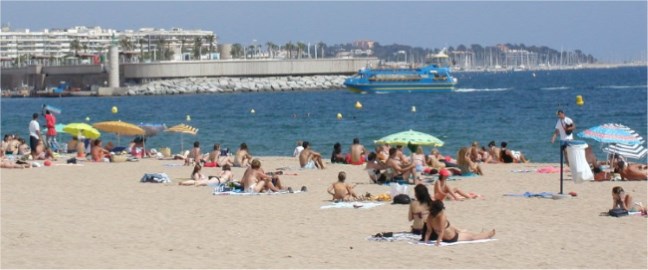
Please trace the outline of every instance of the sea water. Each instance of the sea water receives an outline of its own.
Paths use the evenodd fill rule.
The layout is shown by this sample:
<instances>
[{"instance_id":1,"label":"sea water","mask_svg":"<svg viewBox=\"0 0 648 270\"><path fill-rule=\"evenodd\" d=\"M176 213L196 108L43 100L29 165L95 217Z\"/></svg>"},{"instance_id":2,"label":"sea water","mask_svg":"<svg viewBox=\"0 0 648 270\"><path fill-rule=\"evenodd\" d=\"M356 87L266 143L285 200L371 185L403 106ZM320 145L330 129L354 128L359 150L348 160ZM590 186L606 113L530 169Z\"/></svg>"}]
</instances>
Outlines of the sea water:
<instances>
[{"instance_id":1,"label":"sea water","mask_svg":"<svg viewBox=\"0 0 648 270\"><path fill-rule=\"evenodd\" d=\"M40 111L44 103L61 109L62 113L57 116L57 123L87 122L91 124L102 121L119 120L132 123L163 123L170 127L177 124L185 123L199 129L196 136L167 132L162 132L146 140L147 148L170 147L173 153L190 149L194 141L199 141L203 152L209 152L215 142L234 151L244 141L254 156L291 155L297 140L309 141L313 149L328 159L335 143L340 142L346 152L354 137L372 151L376 140L390 134L411 129L431 134L446 142L439 150L445 155L456 155L458 149L477 141L484 145L491 141L508 142L509 149L522 151L532 162L559 162L559 143L550 143L556 120L555 111L560 108L576 122L577 132L604 123L621 123L632 128L645 138L647 134L647 82L646 67L624 67L623 68L511 72L454 73L459 80L458 89L451 93L426 93L363 95L344 90L180 95L168 96L77 97L59 98L1 98L1 134L15 133L28 138L28 126L32 114ZM599 142L586 139L600 159L605 157ZM115 134L103 133L104 146L108 141L117 142ZM66 134L59 134L59 143L67 142L71 137ZM576 106L576 95L582 95L584 106ZM133 138L121 136L121 146ZM355 109L356 102L362 103L362 109ZM112 114L112 106L118 107L118 113Z\"/></svg>"}]
</instances>

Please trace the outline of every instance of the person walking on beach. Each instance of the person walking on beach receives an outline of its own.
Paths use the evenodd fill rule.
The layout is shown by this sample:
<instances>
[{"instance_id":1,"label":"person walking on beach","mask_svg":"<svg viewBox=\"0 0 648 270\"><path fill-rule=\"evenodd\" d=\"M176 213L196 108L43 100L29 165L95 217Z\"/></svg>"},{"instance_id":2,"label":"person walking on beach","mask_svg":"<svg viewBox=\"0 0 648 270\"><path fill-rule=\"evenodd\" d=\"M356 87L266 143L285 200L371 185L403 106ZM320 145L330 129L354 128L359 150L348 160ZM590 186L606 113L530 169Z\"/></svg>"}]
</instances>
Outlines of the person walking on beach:
<instances>
[{"instance_id":1,"label":"person walking on beach","mask_svg":"<svg viewBox=\"0 0 648 270\"><path fill-rule=\"evenodd\" d=\"M557 115L558 119L555 126L555 130L552 137L551 142L553 144L557 136L560 136L560 140L564 141L568 141L573 140L573 132L576 127L574 121L570 118L566 116L563 110L558 110Z\"/></svg>"},{"instance_id":2,"label":"person walking on beach","mask_svg":"<svg viewBox=\"0 0 648 270\"><path fill-rule=\"evenodd\" d=\"M56 118L53 113L52 114L49 110L45 110L46 128L47 126L46 140L47 146L53 150L54 151L58 151L59 147L56 137L57 133L55 128L56 122Z\"/></svg>"},{"instance_id":3,"label":"person walking on beach","mask_svg":"<svg viewBox=\"0 0 648 270\"><path fill-rule=\"evenodd\" d=\"M552 137L551 142L553 144L557 136L560 136L560 141L569 141L573 140L573 131L575 130L576 126L573 120L565 115L564 110L558 110L556 114L557 114L558 119L555 126L555 130ZM563 148L563 155L565 158L565 164L569 164L567 157L565 148L561 143L561 147Z\"/></svg>"},{"instance_id":4,"label":"person walking on beach","mask_svg":"<svg viewBox=\"0 0 648 270\"><path fill-rule=\"evenodd\" d=\"M30 142L30 146L32 157L36 158L36 150L38 143L41 138L40 126L37 120L38 118L38 113L34 113L31 121L29 125Z\"/></svg>"}]
</instances>

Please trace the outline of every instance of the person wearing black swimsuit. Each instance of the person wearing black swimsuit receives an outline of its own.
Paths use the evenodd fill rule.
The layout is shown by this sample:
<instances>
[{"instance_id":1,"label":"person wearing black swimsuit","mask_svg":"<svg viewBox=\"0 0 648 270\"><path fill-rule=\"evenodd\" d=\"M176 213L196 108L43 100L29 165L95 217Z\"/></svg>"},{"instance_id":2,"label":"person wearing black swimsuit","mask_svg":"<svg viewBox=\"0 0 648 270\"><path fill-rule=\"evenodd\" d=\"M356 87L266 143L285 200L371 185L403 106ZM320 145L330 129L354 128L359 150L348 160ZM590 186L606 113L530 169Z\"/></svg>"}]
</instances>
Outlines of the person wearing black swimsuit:
<instances>
[{"instance_id":1,"label":"person wearing black swimsuit","mask_svg":"<svg viewBox=\"0 0 648 270\"><path fill-rule=\"evenodd\" d=\"M427 218L425 226L426 230L423 241L428 242L434 236L436 236L436 246L440 246L441 242L451 243L459 241L468 241L486 239L492 238L495 234L495 229L478 233L476 233L460 230L452 226L447 219L444 209L445 209L443 202L444 201L436 200L430 202L430 213Z\"/></svg>"}]
</instances>

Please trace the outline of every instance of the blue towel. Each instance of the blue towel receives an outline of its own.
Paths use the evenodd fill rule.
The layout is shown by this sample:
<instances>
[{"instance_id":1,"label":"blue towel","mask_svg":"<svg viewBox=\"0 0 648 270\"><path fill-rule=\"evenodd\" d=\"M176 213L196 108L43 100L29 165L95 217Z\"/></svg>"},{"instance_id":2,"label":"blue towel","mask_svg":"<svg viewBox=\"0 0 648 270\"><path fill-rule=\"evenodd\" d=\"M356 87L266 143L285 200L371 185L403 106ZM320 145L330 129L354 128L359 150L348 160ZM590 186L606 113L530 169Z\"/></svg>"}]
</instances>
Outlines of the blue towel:
<instances>
[{"instance_id":1,"label":"blue towel","mask_svg":"<svg viewBox=\"0 0 648 270\"><path fill-rule=\"evenodd\" d=\"M531 197L548 198L553 198L551 197L555 194L550 192L533 193L529 192L524 192L526 193L518 194L514 194L508 193L510 194L504 194L504 196L513 196L531 198Z\"/></svg>"}]
</instances>

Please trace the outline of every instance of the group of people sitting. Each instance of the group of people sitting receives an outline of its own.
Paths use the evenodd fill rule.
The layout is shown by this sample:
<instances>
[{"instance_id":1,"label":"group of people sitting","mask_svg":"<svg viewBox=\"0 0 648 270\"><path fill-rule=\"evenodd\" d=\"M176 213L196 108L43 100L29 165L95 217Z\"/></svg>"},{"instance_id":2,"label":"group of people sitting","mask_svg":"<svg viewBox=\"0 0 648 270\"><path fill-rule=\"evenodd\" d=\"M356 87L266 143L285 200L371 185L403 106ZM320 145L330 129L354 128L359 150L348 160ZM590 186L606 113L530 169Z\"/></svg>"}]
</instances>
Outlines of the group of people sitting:
<instances>
[{"instance_id":1,"label":"group of people sitting","mask_svg":"<svg viewBox=\"0 0 648 270\"><path fill-rule=\"evenodd\" d=\"M20 137L15 134L5 134L3 139L0 143L0 148L4 155L10 155L19 159L26 160L54 160L56 159L54 151L53 152L51 148L46 146L42 138L38 139L35 149L31 149L31 148L24 138Z\"/></svg>"},{"instance_id":2,"label":"group of people sitting","mask_svg":"<svg viewBox=\"0 0 648 270\"><path fill-rule=\"evenodd\" d=\"M206 167L222 167L226 165L233 167L249 167L253 158L246 143L241 143L234 156L231 156L229 149L225 148L223 149L220 144L214 144L212 149L209 153L203 154L200 148L200 141L195 141L191 150L186 152L182 155L178 155L174 156L174 159L179 159L184 160L184 165L190 166L196 164L202 164Z\"/></svg>"},{"instance_id":3,"label":"group of people sitting","mask_svg":"<svg viewBox=\"0 0 648 270\"><path fill-rule=\"evenodd\" d=\"M284 187L279 177L284 171L265 172L261 167L261 163L259 159L253 159L250 164L246 169L240 181L236 181L231 170L231 165L226 163L221 166L221 171L218 175L212 176L206 176L202 172L203 167L201 162L194 162L190 180L181 181L177 184L185 186L209 186L226 185L230 187L234 190L238 190L251 193L270 192L277 192L284 191L293 192L292 187ZM302 191L306 191L306 187L302 187Z\"/></svg>"}]
</instances>

